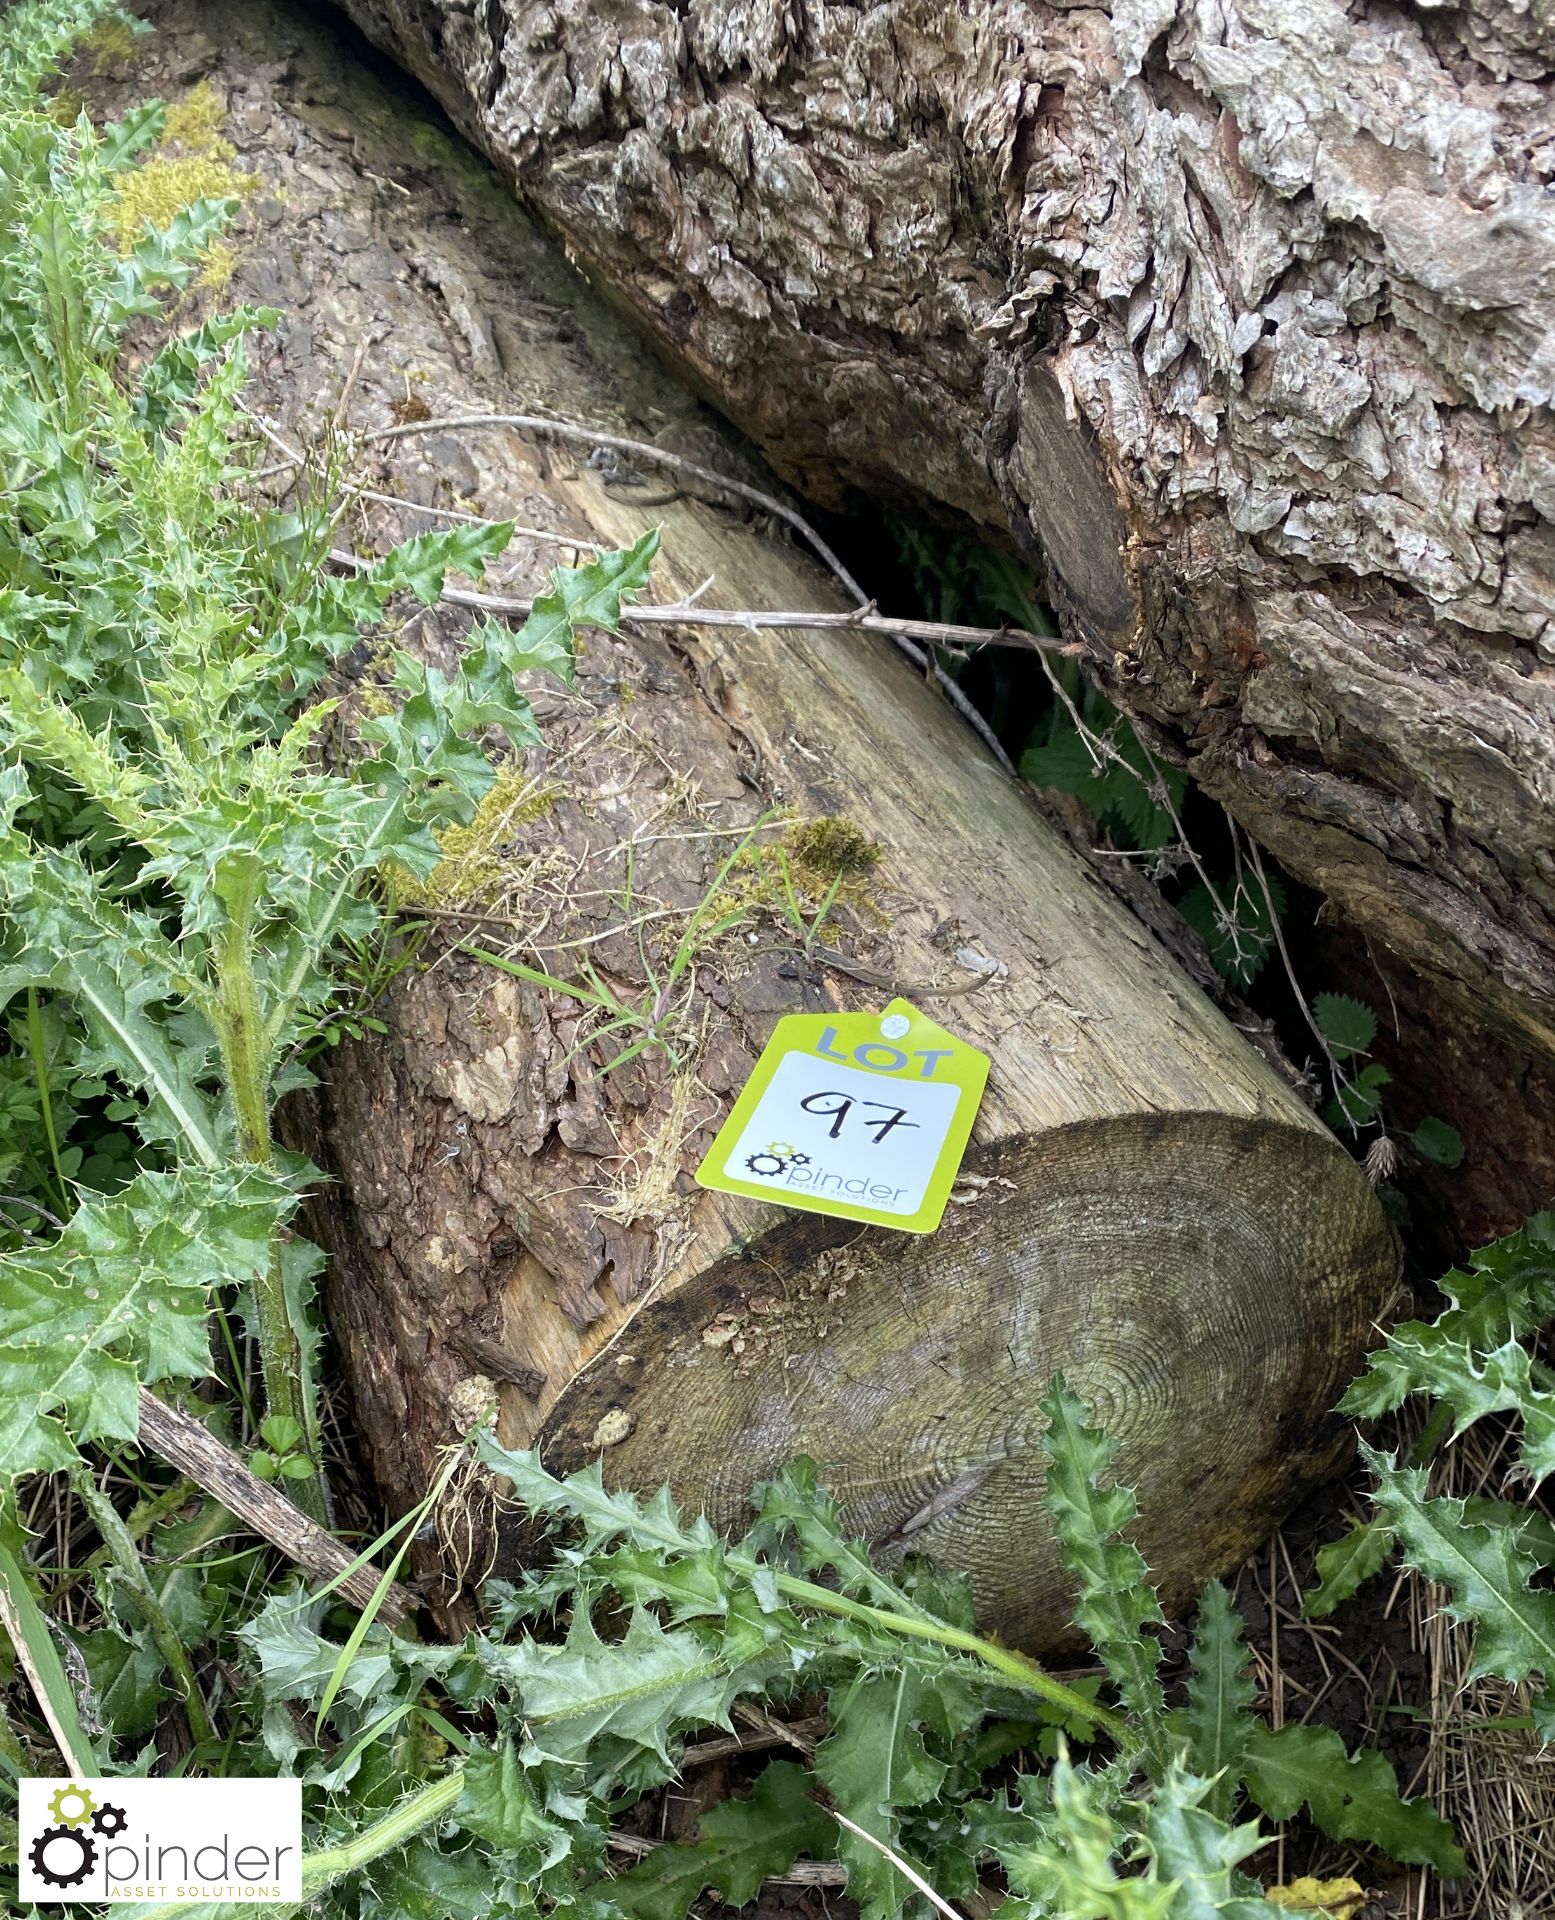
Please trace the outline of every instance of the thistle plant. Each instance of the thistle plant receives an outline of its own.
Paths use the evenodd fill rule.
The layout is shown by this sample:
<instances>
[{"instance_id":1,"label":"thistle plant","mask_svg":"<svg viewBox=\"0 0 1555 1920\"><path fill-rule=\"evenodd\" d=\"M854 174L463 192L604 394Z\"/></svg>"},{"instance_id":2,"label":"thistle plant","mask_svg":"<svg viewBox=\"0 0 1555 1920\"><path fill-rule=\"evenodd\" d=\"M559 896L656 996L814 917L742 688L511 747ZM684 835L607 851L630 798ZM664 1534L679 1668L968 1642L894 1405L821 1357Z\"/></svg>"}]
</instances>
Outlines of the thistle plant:
<instances>
[{"instance_id":1,"label":"thistle plant","mask_svg":"<svg viewBox=\"0 0 1555 1920\"><path fill-rule=\"evenodd\" d=\"M62 126L37 95L42 77L102 7L36 0L7 14L0 84L0 470L5 482L0 552L0 998L54 1038L12 1053L57 1151L0 1279L0 1344L8 1358L0 1421L0 1483L71 1465L81 1443L133 1438L139 1386L208 1373L211 1308L235 1308L257 1339L269 1412L303 1435L302 1457L318 1467L312 1294L319 1258L289 1225L312 1170L275 1144L273 1107L306 1077L296 1063L334 1002L336 956L371 940L380 917L374 879L387 862L423 876L438 862L437 827L466 820L495 775L481 739L519 749L537 738L516 674L539 668L568 679L578 629L616 621L623 595L643 585L655 537L557 579L520 633L493 621L470 634L451 675L398 655L390 710L365 721L332 766L321 747L339 698L318 695L334 661L408 602L435 605L449 570L476 577L509 540L508 526L462 528L412 539L347 578L330 572L324 507L279 513L256 494L237 400L246 375L245 338L275 316L241 307L172 337L139 368L126 351L131 324L167 327L166 296L184 288L236 203L202 200L121 245L116 186L163 125L154 104L99 130L85 114ZM138 1145L98 1190L64 1163L55 1085L96 1091ZM314 1473L287 1483L318 1514L322 1489ZM35 1229L68 1214L56 1239Z\"/></svg>"}]
</instances>

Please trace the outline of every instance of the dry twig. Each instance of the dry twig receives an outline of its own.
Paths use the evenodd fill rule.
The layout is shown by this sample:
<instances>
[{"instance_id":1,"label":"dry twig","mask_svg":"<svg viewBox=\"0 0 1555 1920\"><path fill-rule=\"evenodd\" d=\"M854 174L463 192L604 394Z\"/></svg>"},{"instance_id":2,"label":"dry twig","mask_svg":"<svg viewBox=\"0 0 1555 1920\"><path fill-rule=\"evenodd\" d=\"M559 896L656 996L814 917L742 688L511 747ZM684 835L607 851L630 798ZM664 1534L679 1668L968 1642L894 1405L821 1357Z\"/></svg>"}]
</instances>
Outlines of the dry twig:
<instances>
[{"instance_id":1,"label":"dry twig","mask_svg":"<svg viewBox=\"0 0 1555 1920\"><path fill-rule=\"evenodd\" d=\"M260 1479L196 1420L172 1407L143 1387L139 1395L139 1441L178 1469L290 1558L324 1580L342 1575L356 1557L331 1534L306 1516L276 1489ZM339 1579L339 1590L356 1606L364 1608L372 1601L381 1576L376 1568L363 1565ZM419 1604L414 1593L395 1582L386 1589L378 1611L391 1627L400 1624Z\"/></svg>"}]
</instances>

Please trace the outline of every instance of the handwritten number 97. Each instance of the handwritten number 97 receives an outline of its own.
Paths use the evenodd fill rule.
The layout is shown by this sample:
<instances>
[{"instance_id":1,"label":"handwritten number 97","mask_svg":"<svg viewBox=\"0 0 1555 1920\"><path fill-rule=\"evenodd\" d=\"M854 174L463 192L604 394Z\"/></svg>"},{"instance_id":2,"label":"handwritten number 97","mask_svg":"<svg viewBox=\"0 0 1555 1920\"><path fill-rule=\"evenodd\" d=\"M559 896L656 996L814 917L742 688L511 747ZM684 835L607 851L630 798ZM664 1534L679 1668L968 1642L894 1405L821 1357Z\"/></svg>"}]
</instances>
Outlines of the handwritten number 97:
<instances>
[{"instance_id":1,"label":"handwritten number 97","mask_svg":"<svg viewBox=\"0 0 1555 1920\"><path fill-rule=\"evenodd\" d=\"M861 1124L872 1133L873 1143L878 1147L896 1127L916 1129L919 1124L906 1118L907 1110L882 1102L868 1101L858 1102L843 1093L826 1091L814 1093L799 1102L802 1111L824 1118L832 1117L828 1137L834 1140L838 1138L849 1113L856 1106L886 1115L883 1120L861 1119Z\"/></svg>"}]
</instances>

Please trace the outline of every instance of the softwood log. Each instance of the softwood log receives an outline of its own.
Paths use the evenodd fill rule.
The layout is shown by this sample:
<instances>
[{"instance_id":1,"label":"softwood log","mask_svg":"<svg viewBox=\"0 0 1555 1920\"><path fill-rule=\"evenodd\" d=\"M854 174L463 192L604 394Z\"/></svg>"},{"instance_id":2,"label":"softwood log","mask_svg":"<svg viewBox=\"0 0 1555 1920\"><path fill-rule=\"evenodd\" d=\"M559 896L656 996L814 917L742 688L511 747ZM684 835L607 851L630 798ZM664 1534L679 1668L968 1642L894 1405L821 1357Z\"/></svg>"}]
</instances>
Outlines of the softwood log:
<instances>
[{"instance_id":1,"label":"softwood log","mask_svg":"<svg viewBox=\"0 0 1555 1920\"><path fill-rule=\"evenodd\" d=\"M1555 881L1548 826L1555 782L1553 490L1555 35L1547 5L1355 5L1352 0L1120 0L1097 6L994 0L778 4L665 0L343 0L353 17L420 76L635 321L811 495L915 495L964 512L1039 551L1059 614L1105 684L1242 824L1349 924L1526 1055L1555 1060Z\"/></svg>"},{"instance_id":2,"label":"softwood log","mask_svg":"<svg viewBox=\"0 0 1555 1920\"><path fill-rule=\"evenodd\" d=\"M1115 903L919 677L878 640L836 633L697 635L594 642L582 659L579 699L546 702L546 746L523 763L483 942L569 980L589 961L623 1004L658 999L668 1046L605 1072L636 1029L605 1036L582 1000L510 977L456 950L393 996L389 1044L348 1051L330 1072L328 1135L356 1226L333 1308L353 1355L358 1403L392 1472L415 1478L479 1393L470 1376L502 1380L502 1434L566 1468L603 1454L608 1474L647 1489L666 1479L684 1502L736 1527L752 1483L800 1452L821 1460L855 1530L887 1551L911 1546L970 1572L986 1619L1026 1643L1052 1639L1064 1600L1040 1517L1039 1393L1059 1368L1115 1434L1146 1514L1138 1537L1175 1603L1207 1572L1239 1561L1342 1440L1330 1412L1397 1275L1392 1237L1360 1172L1289 1090ZM698 1190L689 1174L782 1012L877 1007L900 991L993 1058L989 1089L945 1226L923 1239ZM791 601L828 597L813 567L751 534L687 516L669 532L661 590L670 595L710 573ZM785 847L807 913L845 871L845 910L809 945L784 909L777 850ZM718 869L759 817L773 812L801 826L761 836L722 886ZM697 957L680 984L655 996L688 935ZM730 934L696 936L748 900L755 904Z\"/></svg>"},{"instance_id":3,"label":"softwood log","mask_svg":"<svg viewBox=\"0 0 1555 1920\"><path fill-rule=\"evenodd\" d=\"M396 1507L419 1498L445 1445L496 1390L502 1435L565 1467L601 1454L609 1476L657 1485L737 1526L751 1481L802 1451L821 1460L854 1528L889 1556L913 1547L970 1571L986 1623L1033 1645L1055 1637L1066 1603L1040 1513L1039 1392L1060 1367L1113 1432L1144 1509L1139 1538L1174 1604L1253 1545L1346 1442L1330 1411L1397 1279L1396 1246L1365 1180L1304 1106L1096 880L927 683L878 634L649 627L587 643L575 692L535 688L544 745L508 765L475 831L452 838L425 905L429 944L379 1008L389 1032L326 1054L314 1152L335 1179L318 1214L332 1257L327 1303L363 1439ZM622 545L659 520L665 545L651 590L666 603L704 585L712 606L839 609L837 586L771 525L698 497L644 506L663 486L566 445L493 427L373 443L366 435L417 415L553 408L636 436L671 435L709 466L760 477L586 292L500 189L376 76L349 68L284 13L202 5L242 162L266 176L264 245L239 260L242 290L289 307L257 398L293 443L336 408L345 376L362 477L381 493L520 519L509 585L532 589L573 541ZM988 1094L944 1228L918 1239L700 1191L689 1171L784 1011L877 1007L899 991L992 1057ZM570 982L588 967L621 1003L654 1006L659 1045L606 1073L631 1038L572 995L504 974L461 950L466 937ZM366 503L341 531L364 546L425 525L419 514ZM470 615L449 612L406 635L437 659L459 644ZM288 35L285 67L258 70L245 42ZM350 703L385 695L361 681L343 689Z\"/></svg>"}]
</instances>

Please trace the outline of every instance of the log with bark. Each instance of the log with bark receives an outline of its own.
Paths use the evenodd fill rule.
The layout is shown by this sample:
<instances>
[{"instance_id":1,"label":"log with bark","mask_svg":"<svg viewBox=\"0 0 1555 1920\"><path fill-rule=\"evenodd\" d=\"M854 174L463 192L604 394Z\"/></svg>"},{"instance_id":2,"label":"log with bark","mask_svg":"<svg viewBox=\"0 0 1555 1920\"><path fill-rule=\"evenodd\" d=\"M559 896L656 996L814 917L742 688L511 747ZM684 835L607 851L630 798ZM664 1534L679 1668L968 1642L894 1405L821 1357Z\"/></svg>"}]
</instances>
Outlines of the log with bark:
<instances>
[{"instance_id":1,"label":"log with bark","mask_svg":"<svg viewBox=\"0 0 1555 1920\"><path fill-rule=\"evenodd\" d=\"M1490 0L1413 6L1339 0L1122 0L1095 6L988 0L749 5L746 0L343 0L353 17L424 80L620 306L812 496L917 495L1009 532L1043 559L1053 600L1105 686L1264 845L1362 934L1525 1057L1555 1061L1555 691L1555 194L1555 29L1549 7Z\"/></svg>"},{"instance_id":2,"label":"log with bark","mask_svg":"<svg viewBox=\"0 0 1555 1920\"><path fill-rule=\"evenodd\" d=\"M1138 1535L1173 1604L1247 1551L1346 1443L1330 1411L1397 1279L1396 1244L1362 1175L1291 1090L1128 916L887 638L846 628L698 630L688 623L590 639L575 692L535 689L544 746L508 764L474 829L452 837L423 905L428 943L379 1008L388 1031L328 1054L314 1150L336 1181L322 1211L331 1320L374 1468L397 1508L420 1497L441 1450L495 1393L502 1437L568 1467L602 1454L607 1473L738 1523L750 1483L800 1452L820 1459L853 1527L890 1556L913 1547L969 1570L987 1623L1035 1645L1056 1635L1066 1602L1041 1518L1040 1391L1059 1368L1111 1429L1145 1512ZM846 596L776 525L697 496L641 506L660 489L564 440L491 426L451 433L426 417L552 407L635 435L672 434L706 465L754 477L745 455L615 326L493 182L370 72L348 76L294 23L284 64L257 69L245 47L287 16L225 4L200 9L243 163L264 175L265 246L239 262L243 291L290 308L262 395L282 440L300 444L349 379L349 423L373 492L521 520L511 559L515 592L590 540L618 546L663 521L653 597L733 607L846 608ZM783 1012L877 1007L899 992L992 1056L990 1086L945 1226L923 1239L702 1191L689 1173ZM341 533L360 548L426 524L417 514L362 500ZM411 636L436 659L458 644L471 616L446 612ZM474 958L467 940L580 987L552 989ZM603 991L637 1016L615 1032L589 997Z\"/></svg>"}]
</instances>

